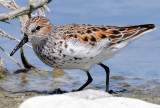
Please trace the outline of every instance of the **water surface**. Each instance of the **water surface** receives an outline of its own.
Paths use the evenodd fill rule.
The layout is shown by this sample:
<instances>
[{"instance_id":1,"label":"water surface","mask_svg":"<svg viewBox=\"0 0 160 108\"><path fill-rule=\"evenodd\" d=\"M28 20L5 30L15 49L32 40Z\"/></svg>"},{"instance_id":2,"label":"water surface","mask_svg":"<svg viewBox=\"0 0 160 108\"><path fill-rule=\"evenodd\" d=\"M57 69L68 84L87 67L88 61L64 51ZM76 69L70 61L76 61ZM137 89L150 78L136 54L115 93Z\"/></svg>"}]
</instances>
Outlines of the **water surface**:
<instances>
[{"instance_id":1,"label":"water surface","mask_svg":"<svg viewBox=\"0 0 160 108\"><path fill-rule=\"evenodd\" d=\"M109 60L102 62L110 67L111 76L122 76L131 78L143 78L137 82L132 80L128 80L130 85L135 85L141 83L147 82L148 80L155 79L160 79L160 69L159 71L160 63L160 40L159 36L160 32L159 30L160 24L159 18L160 19L160 0L120 0L122 1L116 0L87 0L89 1L83 0L53 0L49 5L51 12L46 15L51 21L54 25L68 24L75 23L79 23L105 25L114 25L119 26L143 24L154 23L157 27L157 29L147 34L134 42L115 56ZM105 73L103 69L99 66L94 66L90 71L90 72L94 80L92 85L91 83L91 87L94 87L95 85L99 86L104 90L104 86L105 77ZM35 66L43 68L49 70L53 69L44 64L37 58L32 49L25 47L25 54L29 62ZM9 34L21 40L21 35L20 30L15 27L8 25L4 23L0 22L0 28L5 31ZM65 70L66 73L75 76L77 76L72 79L68 81L72 82L81 82L86 80L86 74L80 70ZM6 38L0 37L0 44L6 51L10 53L13 49L17 43ZM0 55L4 60L4 65L11 73L18 68L2 51L0 51ZM42 85L51 81L53 81L53 78L47 77L45 75L41 78L34 78L35 82L41 81L44 82ZM21 62L19 52L18 50L13 57L18 61ZM19 5L24 6L28 3L24 1L17 1ZM17 19L13 19L15 20L9 21L15 24L19 27L19 23ZM0 13L9 11L0 6ZM64 79L60 79L65 82L68 79L62 78ZM17 81L21 81L18 78ZM47 86L46 88L51 89ZM72 86L68 86L69 88Z\"/></svg>"}]
</instances>

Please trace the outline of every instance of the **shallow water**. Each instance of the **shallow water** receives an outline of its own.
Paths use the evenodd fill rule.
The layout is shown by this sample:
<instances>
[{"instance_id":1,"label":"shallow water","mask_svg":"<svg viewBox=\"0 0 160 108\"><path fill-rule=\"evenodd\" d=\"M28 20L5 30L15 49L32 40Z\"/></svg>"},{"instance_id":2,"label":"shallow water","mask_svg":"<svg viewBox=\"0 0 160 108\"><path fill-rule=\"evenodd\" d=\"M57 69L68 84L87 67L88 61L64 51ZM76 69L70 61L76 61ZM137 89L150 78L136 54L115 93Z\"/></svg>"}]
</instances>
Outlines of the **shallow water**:
<instances>
[{"instance_id":1,"label":"shallow water","mask_svg":"<svg viewBox=\"0 0 160 108\"><path fill-rule=\"evenodd\" d=\"M53 71L49 71L42 69L37 69L29 71L25 72L21 70L22 73L8 75L6 78L0 80L0 86L7 91L11 93L16 93L31 92L35 91L37 93L48 93L53 91L57 89L61 89L63 91L69 92L77 89L84 84L87 79L87 77L80 76L80 74L75 74L77 73L72 74L68 72L67 72L57 69ZM156 87L160 87L160 79L151 79L144 83L143 81L144 79L143 78L133 77L115 76L111 76L110 79L110 90L112 90L116 93L121 93L119 92L125 93L136 92L137 90L140 91L150 90ZM99 89L104 91L105 89L105 81L101 80L98 80L97 76L92 83L88 86L87 85L86 89L92 88L93 89ZM15 73L19 72L21 71L15 71L17 72Z\"/></svg>"},{"instance_id":2,"label":"shallow water","mask_svg":"<svg viewBox=\"0 0 160 108\"><path fill-rule=\"evenodd\" d=\"M86 2L86 0L69 0L67 1L63 0L59 1L53 1L49 4L51 11L50 13L47 13L47 17L51 20L53 24L57 25L73 23L85 23L89 24L110 25L118 25L116 26L143 24L148 23L152 23L156 25L157 29L147 34L134 42L115 56L103 63L110 67L111 72L111 76L119 76L123 78L121 79L111 78L110 88L114 90L122 90L122 87L127 86L131 86L135 87L153 80L160 78L160 73L159 69L160 65L160 40L159 36L160 32L159 30L160 24L159 20L160 18L160 14L158 14L160 10L160 0L131 0L133 1L123 0L120 2L117 0L108 1L104 0L94 0ZM64 70L64 75L58 78L53 78L54 74L48 71L33 73L32 77L28 77L28 73L26 76L21 74L12 75L7 77L2 85L5 89L18 91L38 89L36 90L51 90L55 88L61 88L65 90L70 90L75 89L82 85L86 80L87 78L85 73L79 70ZM94 66L90 72L93 77L93 83L88 87L97 88L104 90L105 86L105 73L103 69L98 66ZM43 68L51 71L52 69L44 64L37 58L32 49L25 47L25 54L29 62L35 66ZM21 34L18 29L9 25L0 22L0 28L4 30L11 35L15 37L20 39ZM13 49L17 43L5 38L1 37L0 44L6 51L10 53ZM0 50L0 55L4 60L4 65L11 73L18 68L13 62L9 60L7 56ZM20 59L19 51L13 56L17 61L21 62ZM24 1L17 2L22 6L24 6L28 3ZM0 6L0 13L7 12L7 10ZM19 24L16 19L11 22L19 26ZM160 84L160 83L151 83L155 86Z\"/></svg>"}]
</instances>

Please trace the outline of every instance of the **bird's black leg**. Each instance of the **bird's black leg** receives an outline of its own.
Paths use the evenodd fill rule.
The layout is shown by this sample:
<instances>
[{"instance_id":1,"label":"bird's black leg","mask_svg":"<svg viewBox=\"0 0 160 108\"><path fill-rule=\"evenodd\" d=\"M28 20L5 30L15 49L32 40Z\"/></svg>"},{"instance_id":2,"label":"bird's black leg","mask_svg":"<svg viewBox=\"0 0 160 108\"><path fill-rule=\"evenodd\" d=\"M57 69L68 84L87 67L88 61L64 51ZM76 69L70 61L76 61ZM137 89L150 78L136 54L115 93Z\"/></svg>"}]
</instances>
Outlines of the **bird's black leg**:
<instances>
[{"instance_id":1,"label":"bird's black leg","mask_svg":"<svg viewBox=\"0 0 160 108\"><path fill-rule=\"evenodd\" d=\"M101 63L98 64L103 67L105 69L106 73L106 90L104 91L109 92L109 76L110 72L109 67L108 67Z\"/></svg>"},{"instance_id":2,"label":"bird's black leg","mask_svg":"<svg viewBox=\"0 0 160 108\"><path fill-rule=\"evenodd\" d=\"M93 79L92 78L89 72L87 70L86 74L87 72L88 79L86 83L77 90L77 91L81 91L82 90L88 85L92 82Z\"/></svg>"}]
</instances>

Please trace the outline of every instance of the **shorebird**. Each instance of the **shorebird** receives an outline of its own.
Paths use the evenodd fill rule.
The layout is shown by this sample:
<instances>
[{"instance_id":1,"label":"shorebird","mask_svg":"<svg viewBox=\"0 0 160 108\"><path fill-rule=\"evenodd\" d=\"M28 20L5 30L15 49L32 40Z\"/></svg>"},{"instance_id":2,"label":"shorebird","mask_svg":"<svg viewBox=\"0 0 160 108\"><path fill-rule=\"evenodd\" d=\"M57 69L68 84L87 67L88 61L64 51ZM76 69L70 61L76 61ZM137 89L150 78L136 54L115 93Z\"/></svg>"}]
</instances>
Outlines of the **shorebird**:
<instances>
[{"instance_id":1,"label":"shorebird","mask_svg":"<svg viewBox=\"0 0 160 108\"><path fill-rule=\"evenodd\" d=\"M78 91L83 89L92 82L92 78L89 72L90 68L97 64L101 66L105 69L106 73L106 92L110 91L109 90L109 74L110 72L108 67L101 63L104 61L110 58L120 51L132 42L140 37L146 33L151 31L155 29L155 25L153 24L134 25L130 26L109 26L103 25L81 24L76 24L56 25L52 25L51 21L45 17L39 16L35 16L37 17L33 17L26 22L24 30L24 36L20 42L13 50L10 55L11 56L21 47L28 41L32 43L33 49L36 54L42 62L43 62L47 65L54 68L65 69L80 69L86 72L88 77L88 79L85 84L81 86L78 90Z\"/></svg>"}]
</instances>

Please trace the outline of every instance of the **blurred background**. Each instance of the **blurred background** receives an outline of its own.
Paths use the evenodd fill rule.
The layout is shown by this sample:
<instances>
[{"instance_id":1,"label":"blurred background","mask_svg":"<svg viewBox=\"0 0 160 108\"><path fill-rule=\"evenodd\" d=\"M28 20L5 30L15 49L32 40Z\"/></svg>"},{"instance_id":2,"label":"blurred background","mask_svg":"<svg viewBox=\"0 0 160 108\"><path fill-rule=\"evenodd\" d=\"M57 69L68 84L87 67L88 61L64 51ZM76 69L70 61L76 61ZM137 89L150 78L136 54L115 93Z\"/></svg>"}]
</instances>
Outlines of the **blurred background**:
<instances>
[{"instance_id":1,"label":"blurred background","mask_svg":"<svg viewBox=\"0 0 160 108\"><path fill-rule=\"evenodd\" d=\"M160 33L159 29L160 25L160 0L86 0L53 0L49 5L51 12L47 13L46 11L46 16L50 19L53 25L59 25L76 23L81 24L90 24L105 25L124 26L128 25L149 24L156 24L157 29L145 35L131 44L126 48L117 54L112 58L108 60L103 62L103 63L109 67L111 72L110 76L123 76L131 78L143 78L139 82L144 82L154 78L156 79L160 78L160 69L159 71L160 65ZM47 66L40 61L34 53L33 50L25 46L24 50L26 57L31 64L37 67L42 68L49 70L54 70ZM105 71L99 66L94 66L90 71L93 78L93 85L100 84L104 85L105 77ZM15 27L2 22L0 22L0 28L6 32L10 35L20 39L23 37L19 29ZM17 44L17 42L8 39L0 36L0 44L9 54ZM7 70L12 73L14 69L15 71L19 67L13 62L0 50L0 57L4 59L4 65ZM74 82L78 80L79 81L85 81L87 78L85 73L78 69L76 70L64 70L66 73L77 76L71 80ZM15 0L18 5L23 6L29 5L28 4L27 0ZM17 61L21 63L20 54L19 50L14 54L13 58L17 60ZM0 13L5 13L10 11L0 6ZM16 19L9 21L20 27L19 21ZM46 77L45 81L50 79ZM138 82L134 82L135 85Z\"/></svg>"}]
</instances>

